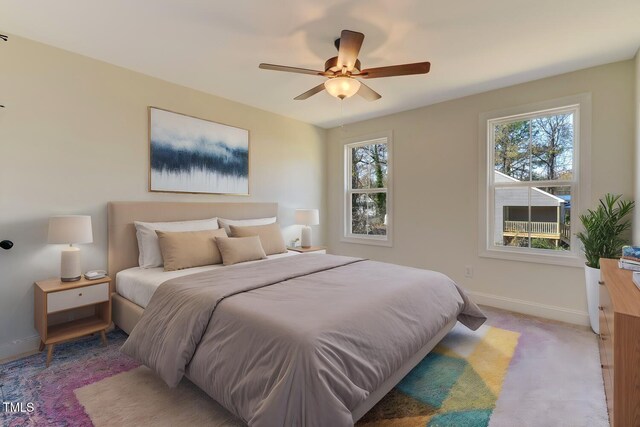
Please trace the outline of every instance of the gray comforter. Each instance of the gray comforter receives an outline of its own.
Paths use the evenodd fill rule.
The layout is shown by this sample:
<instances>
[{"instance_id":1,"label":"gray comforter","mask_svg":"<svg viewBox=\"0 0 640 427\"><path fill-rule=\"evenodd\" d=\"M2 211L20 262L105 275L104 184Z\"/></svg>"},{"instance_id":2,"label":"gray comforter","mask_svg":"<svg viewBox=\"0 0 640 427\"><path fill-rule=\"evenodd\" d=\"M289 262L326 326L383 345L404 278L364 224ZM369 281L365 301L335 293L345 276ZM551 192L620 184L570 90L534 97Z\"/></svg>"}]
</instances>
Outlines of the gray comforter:
<instances>
[{"instance_id":1,"label":"gray comforter","mask_svg":"<svg viewBox=\"0 0 640 427\"><path fill-rule=\"evenodd\" d=\"M226 408L253 426L345 426L354 424L350 413L450 321L456 318L470 328L477 329L486 319L478 308L450 278L436 272L341 256L312 254L283 258L199 273L170 280L161 285L153 296L141 319L122 348L124 352L151 368L171 387L175 387L185 375Z\"/></svg>"}]
</instances>

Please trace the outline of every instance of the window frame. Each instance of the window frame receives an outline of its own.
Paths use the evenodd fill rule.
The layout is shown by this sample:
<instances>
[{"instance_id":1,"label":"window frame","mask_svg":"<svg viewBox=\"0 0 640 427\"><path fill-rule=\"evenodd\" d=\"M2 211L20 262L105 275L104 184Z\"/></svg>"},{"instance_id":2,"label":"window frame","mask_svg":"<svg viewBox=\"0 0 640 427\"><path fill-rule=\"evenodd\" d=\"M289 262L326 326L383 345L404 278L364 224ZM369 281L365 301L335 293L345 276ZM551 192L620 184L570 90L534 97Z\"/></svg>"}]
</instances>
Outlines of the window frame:
<instances>
[{"instance_id":1,"label":"window frame","mask_svg":"<svg viewBox=\"0 0 640 427\"><path fill-rule=\"evenodd\" d=\"M343 160L344 164L343 175L343 210L340 242L380 246L385 246L389 247L393 246L392 240L393 228L393 144L391 131L387 131L353 138L343 139ZM384 143L387 145L387 187L384 189L351 189L351 150L356 147ZM351 233L352 216L352 199L351 197L353 193L380 193L385 191L387 196L386 206L387 224L385 236L355 234Z\"/></svg>"},{"instance_id":2,"label":"window frame","mask_svg":"<svg viewBox=\"0 0 640 427\"><path fill-rule=\"evenodd\" d=\"M590 136L591 114L591 94L587 93L480 114L479 123L480 158L479 171L479 246L479 256L485 257L539 263L580 267L584 266L584 259L576 234L581 228L578 214L584 210L585 205L590 199ZM494 136L493 127L497 124L512 122L516 120L531 119L547 115L567 113L574 113L573 175L571 180L548 180L515 182L497 185L494 181L495 162L494 157ZM535 188L550 186L571 186L571 246L569 251L556 251L545 249L513 247L494 245L493 236L495 221L495 189L508 187L515 188Z\"/></svg>"}]
</instances>

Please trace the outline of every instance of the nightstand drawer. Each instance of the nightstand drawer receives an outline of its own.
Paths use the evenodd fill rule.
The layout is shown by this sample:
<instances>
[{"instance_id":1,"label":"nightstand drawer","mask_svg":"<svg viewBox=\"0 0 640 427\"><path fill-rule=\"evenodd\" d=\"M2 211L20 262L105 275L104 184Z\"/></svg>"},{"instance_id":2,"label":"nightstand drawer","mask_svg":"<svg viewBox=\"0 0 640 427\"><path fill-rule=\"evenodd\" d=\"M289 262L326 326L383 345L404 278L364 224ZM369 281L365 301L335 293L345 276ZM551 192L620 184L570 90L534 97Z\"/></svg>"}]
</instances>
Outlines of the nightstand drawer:
<instances>
[{"instance_id":1,"label":"nightstand drawer","mask_svg":"<svg viewBox=\"0 0 640 427\"><path fill-rule=\"evenodd\" d=\"M109 283L100 283L95 285L62 291L48 293L47 298L47 313L51 313L55 312L92 304L109 300Z\"/></svg>"}]
</instances>

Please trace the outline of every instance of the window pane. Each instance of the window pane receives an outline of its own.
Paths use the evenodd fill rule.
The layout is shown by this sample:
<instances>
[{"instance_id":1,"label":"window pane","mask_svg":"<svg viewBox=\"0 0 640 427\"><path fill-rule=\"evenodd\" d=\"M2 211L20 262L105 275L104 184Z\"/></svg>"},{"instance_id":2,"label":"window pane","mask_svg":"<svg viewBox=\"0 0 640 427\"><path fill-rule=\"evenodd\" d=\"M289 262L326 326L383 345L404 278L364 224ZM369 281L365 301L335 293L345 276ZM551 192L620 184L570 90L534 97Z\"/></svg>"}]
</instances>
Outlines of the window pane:
<instances>
[{"instance_id":1,"label":"window pane","mask_svg":"<svg viewBox=\"0 0 640 427\"><path fill-rule=\"evenodd\" d=\"M351 184L353 189L386 188L387 184L388 150L386 144L373 144L369 145L351 148L351 158L352 162L351 169Z\"/></svg>"},{"instance_id":2,"label":"window pane","mask_svg":"<svg viewBox=\"0 0 640 427\"><path fill-rule=\"evenodd\" d=\"M529 180L530 164L529 147L530 121L516 121L514 122L494 125L494 170L509 177L519 180ZM510 180L507 178L496 173L496 182L502 182L498 180Z\"/></svg>"},{"instance_id":3,"label":"window pane","mask_svg":"<svg viewBox=\"0 0 640 427\"><path fill-rule=\"evenodd\" d=\"M570 211L571 207L571 186L560 186L558 187L543 187L495 188L494 207L495 216L493 241L496 246L530 247L538 249L561 250L570 250L571 236Z\"/></svg>"},{"instance_id":4,"label":"window pane","mask_svg":"<svg viewBox=\"0 0 640 427\"><path fill-rule=\"evenodd\" d=\"M573 169L573 150L574 146L573 113L548 116L533 119L531 123L532 129L531 149L532 153L532 180L571 180Z\"/></svg>"},{"instance_id":5,"label":"window pane","mask_svg":"<svg viewBox=\"0 0 640 427\"><path fill-rule=\"evenodd\" d=\"M526 187L510 188L495 188L494 204L494 209L495 217L493 242L497 246L529 247L529 188Z\"/></svg>"},{"instance_id":6,"label":"window pane","mask_svg":"<svg viewBox=\"0 0 640 427\"><path fill-rule=\"evenodd\" d=\"M373 235L386 236L386 227L385 221L386 211L386 193L354 193L352 196L352 216L351 229L352 234L367 235Z\"/></svg>"},{"instance_id":7,"label":"window pane","mask_svg":"<svg viewBox=\"0 0 640 427\"><path fill-rule=\"evenodd\" d=\"M536 234L532 234L532 247L542 249L565 250L570 250L571 238L571 186L559 186L557 187L537 187L532 189L532 202L531 221Z\"/></svg>"}]
</instances>

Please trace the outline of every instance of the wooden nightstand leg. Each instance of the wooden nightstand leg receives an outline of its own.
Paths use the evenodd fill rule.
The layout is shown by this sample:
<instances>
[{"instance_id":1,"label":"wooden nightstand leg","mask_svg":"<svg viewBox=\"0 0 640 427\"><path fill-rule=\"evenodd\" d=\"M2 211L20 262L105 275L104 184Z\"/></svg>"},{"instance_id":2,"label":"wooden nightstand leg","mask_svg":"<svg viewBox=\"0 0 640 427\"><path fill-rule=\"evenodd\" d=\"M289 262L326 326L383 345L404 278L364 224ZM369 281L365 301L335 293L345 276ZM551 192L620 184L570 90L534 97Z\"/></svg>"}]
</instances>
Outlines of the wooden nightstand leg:
<instances>
[{"instance_id":1,"label":"wooden nightstand leg","mask_svg":"<svg viewBox=\"0 0 640 427\"><path fill-rule=\"evenodd\" d=\"M50 364L52 357L54 346L54 344L50 344L48 347L46 363L46 367L48 368Z\"/></svg>"},{"instance_id":2,"label":"wooden nightstand leg","mask_svg":"<svg viewBox=\"0 0 640 427\"><path fill-rule=\"evenodd\" d=\"M101 330L103 331L100 331L101 337L101 341L103 346L106 346L107 344L107 340L105 330Z\"/></svg>"},{"instance_id":3,"label":"wooden nightstand leg","mask_svg":"<svg viewBox=\"0 0 640 427\"><path fill-rule=\"evenodd\" d=\"M39 348L39 352L41 352L45 347L45 345L43 341L40 341Z\"/></svg>"}]
</instances>

